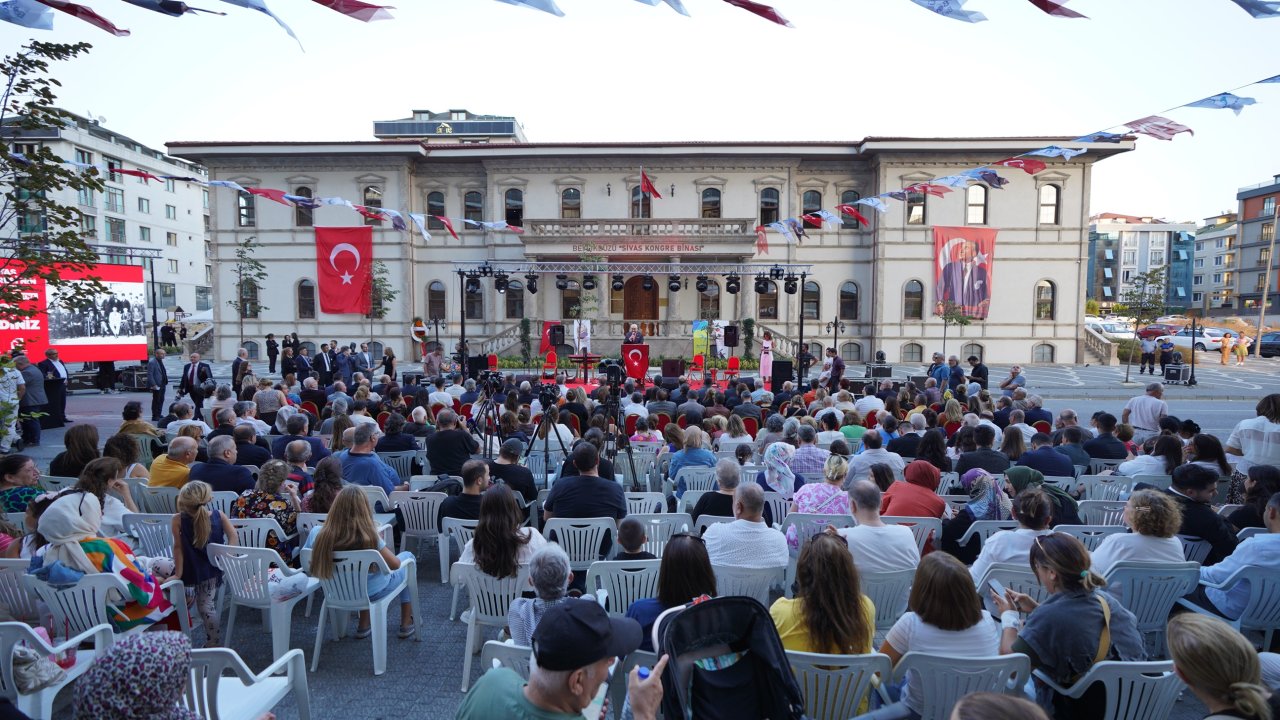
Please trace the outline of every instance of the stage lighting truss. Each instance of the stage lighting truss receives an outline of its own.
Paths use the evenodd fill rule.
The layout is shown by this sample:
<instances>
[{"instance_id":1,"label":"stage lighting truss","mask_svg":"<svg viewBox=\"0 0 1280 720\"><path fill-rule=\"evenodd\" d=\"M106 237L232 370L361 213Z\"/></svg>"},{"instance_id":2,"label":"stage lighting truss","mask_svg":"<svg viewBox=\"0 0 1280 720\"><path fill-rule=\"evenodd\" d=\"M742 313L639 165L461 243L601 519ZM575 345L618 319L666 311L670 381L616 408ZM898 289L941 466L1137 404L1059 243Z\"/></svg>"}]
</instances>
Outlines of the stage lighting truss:
<instances>
[{"instance_id":1,"label":"stage lighting truss","mask_svg":"<svg viewBox=\"0 0 1280 720\"><path fill-rule=\"evenodd\" d=\"M614 292L621 292L625 286L624 276L620 274L616 274L612 276L611 288Z\"/></svg>"},{"instance_id":2,"label":"stage lighting truss","mask_svg":"<svg viewBox=\"0 0 1280 720\"><path fill-rule=\"evenodd\" d=\"M769 278L763 272L755 276L754 287L756 294L764 294L769 292L771 288L770 287Z\"/></svg>"},{"instance_id":3,"label":"stage lighting truss","mask_svg":"<svg viewBox=\"0 0 1280 720\"><path fill-rule=\"evenodd\" d=\"M705 293L709 287L708 278L704 275L699 275L696 279L695 288L700 293Z\"/></svg>"},{"instance_id":4,"label":"stage lighting truss","mask_svg":"<svg viewBox=\"0 0 1280 720\"><path fill-rule=\"evenodd\" d=\"M769 271L769 277L776 280L783 279L786 274L785 270L778 265L774 265Z\"/></svg>"},{"instance_id":5,"label":"stage lighting truss","mask_svg":"<svg viewBox=\"0 0 1280 720\"><path fill-rule=\"evenodd\" d=\"M678 292L681 288L681 279L679 275L673 274L669 276L668 287L670 292Z\"/></svg>"},{"instance_id":6,"label":"stage lighting truss","mask_svg":"<svg viewBox=\"0 0 1280 720\"><path fill-rule=\"evenodd\" d=\"M479 267L477 271L480 276L487 277L494 275L495 271L493 267L486 262Z\"/></svg>"},{"instance_id":7,"label":"stage lighting truss","mask_svg":"<svg viewBox=\"0 0 1280 720\"><path fill-rule=\"evenodd\" d=\"M537 294L537 286L538 276L532 272L525 275L527 291L531 294Z\"/></svg>"},{"instance_id":8,"label":"stage lighting truss","mask_svg":"<svg viewBox=\"0 0 1280 720\"><path fill-rule=\"evenodd\" d=\"M798 287L797 283L799 278L794 274L787 274L785 277L784 291L788 294L796 294Z\"/></svg>"},{"instance_id":9,"label":"stage lighting truss","mask_svg":"<svg viewBox=\"0 0 1280 720\"><path fill-rule=\"evenodd\" d=\"M481 290L479 275L470 273L466 275L465 288L466 293L473 295L480 294Z\"/></svg>"}]
</instances>

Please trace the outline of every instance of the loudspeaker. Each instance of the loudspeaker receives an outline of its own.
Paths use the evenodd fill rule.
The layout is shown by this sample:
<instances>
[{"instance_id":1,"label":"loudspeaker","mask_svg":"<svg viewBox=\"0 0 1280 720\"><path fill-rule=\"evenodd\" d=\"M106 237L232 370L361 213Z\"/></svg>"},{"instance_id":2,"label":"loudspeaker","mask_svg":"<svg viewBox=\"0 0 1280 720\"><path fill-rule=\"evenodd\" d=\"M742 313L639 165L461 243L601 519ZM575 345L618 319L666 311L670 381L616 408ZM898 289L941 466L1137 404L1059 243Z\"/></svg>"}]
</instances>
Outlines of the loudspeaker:
<instances>
[{"instance_id":1,"label":"loudspeaker","mask_svg":"<svg viewBox=\"0 0 1280 720\"><path fill-rule=\"evenodd\" d=\"M736 348L739 344L739 325L731 325L724 326L723 343L726 348Z\"/></svg>"},{"instance_id":2,"label":"loudspeaker","mask_svg":"<svg viewBox=\"0 0 1280 720\"><path fill-rule=\"evenodd\" d=\"M794 380L793 365L791 360L779 360L775 359L772 363L772 373L771 377L772 385L770 389L775 395L783 391L783 383Z\"/></svg>"},{"instance_id":3,"label":"loudspeaker","mask_svg":"<svg viewBox=\"0 0 1280 720\"><path fill-rule=\"evenodd\" d=\"M469 357L467 363L468 377L475 378L481 372L488 370L488 359L486 355L478 355Z\"/></svg>"},{"instance_id":4,"label":"loudspeaker","mask_svg":"<svg viewBox=\"0 0 1280 720\"><path fill-rule=\"evenodd\" d=\"M662 377L677 377L685 374L685 362L683 358L663 359L662 368Z\"/></svg>"},{"instance_id":5,"label":"loudspeaker","mask_svg":"<svg viewBox=\"0 0 1280 720\"><path fill-rule=\"evenodd\" d=\"M563 325L558 324L550 327L549 332L549 341L553 348L558 348L558 346L565 344L565 330Z\"/></svg>"},{"instance_id":6,"label":"loudspeaker","mask_svg":"<svg viewBox=\"0 0 1280 720\"><path fill-rule=\"evenodd\" d=\"M869 365L868 369L872 378L891 378L893 368L889 365Z\"/></svg>"},{"instance_id":7,"label":"loudspeaker","mask_svg":"<svg viewBox=\"0 0 1280 720\"><path fill-rule=\"evenodd\" d=\"M668 391L671 391L679 388L679 378L674 376L667 376L663 375L660 381L661 386Z\"/></svg>"}]
</instances>

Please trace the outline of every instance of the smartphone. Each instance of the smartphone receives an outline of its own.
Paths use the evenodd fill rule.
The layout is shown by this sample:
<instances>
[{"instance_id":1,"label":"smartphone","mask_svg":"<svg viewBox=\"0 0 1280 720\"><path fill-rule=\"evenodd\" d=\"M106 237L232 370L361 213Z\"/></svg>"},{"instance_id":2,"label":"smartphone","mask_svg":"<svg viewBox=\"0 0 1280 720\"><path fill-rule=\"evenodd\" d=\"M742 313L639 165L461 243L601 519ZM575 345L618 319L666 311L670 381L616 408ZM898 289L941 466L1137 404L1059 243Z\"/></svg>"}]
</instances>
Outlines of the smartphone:
<instances>
[{"instance_id":1,"label":"smartphone","mask_svg":"<svg viewBox=\"0 0 1280 720\"><path fill-rule=\"evenodd\" d=\"M1006 588L997 580L991 578L988 582L989 587L1000 597L1005 597L1006 593Z\"/></svg>"}]
</instances>

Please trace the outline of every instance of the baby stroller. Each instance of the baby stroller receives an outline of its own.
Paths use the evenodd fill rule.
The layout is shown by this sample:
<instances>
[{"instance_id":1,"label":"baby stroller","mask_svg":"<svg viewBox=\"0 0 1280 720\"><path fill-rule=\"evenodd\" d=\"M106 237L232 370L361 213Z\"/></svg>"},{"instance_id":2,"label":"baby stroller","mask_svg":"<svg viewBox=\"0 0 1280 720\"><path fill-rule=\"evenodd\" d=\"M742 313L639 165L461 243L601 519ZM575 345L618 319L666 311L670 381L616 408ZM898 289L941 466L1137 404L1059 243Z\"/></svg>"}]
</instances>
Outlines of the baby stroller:
<instances>
[{"instance_id":1,"label":"baby stroller","mask_svg":"<svg viewBox=\"0 0 1280 720\"><path fill-rule=\"evenodd\" d=\"M768 718L772 720L799 720L805 713L804 697L792 671L774 624L766 608L752 597L732 596L711 599L668 610L653 624L654 647L670 658L664 674L663 716L669 720L697 718L701 720Z\"/></svg>"}]
</instances>

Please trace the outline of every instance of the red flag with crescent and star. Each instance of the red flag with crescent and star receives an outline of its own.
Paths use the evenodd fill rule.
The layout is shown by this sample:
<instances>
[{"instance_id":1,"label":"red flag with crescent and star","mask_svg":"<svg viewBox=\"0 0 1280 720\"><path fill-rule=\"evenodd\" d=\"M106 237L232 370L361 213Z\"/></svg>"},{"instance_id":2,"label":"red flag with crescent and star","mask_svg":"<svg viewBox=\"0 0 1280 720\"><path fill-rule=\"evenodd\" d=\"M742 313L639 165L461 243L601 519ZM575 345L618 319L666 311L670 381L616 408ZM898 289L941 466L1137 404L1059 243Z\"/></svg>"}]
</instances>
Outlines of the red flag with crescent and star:
<instances>
[{"instance_id":1,"label":"red flag with crescent and star","mask_svg":"<svg viewBox=\"0 0 1280 720\"><path fill-rule=\"evenodd\" d=\"M539 349L539 354L544 355L554 349L551 343L550 336L550 332L552 327L561 323L553 321L544 321L543 324Z\"/></svg>"},{"instance_id":2,"label":"red flag with crescent and star","mask_svg":"<svg viewBox=\"0 0 1280 720\"><path fill-rule=\"evenodd\" d=\"M317 272L320 306L322 312L335 314L346 313L366 314L370 311L373 255L372 248L372 226L348 227L315 227Z\"/></svg>"},{"instance_id":3,"label":"red flag with crescent and star","mask_svg":"<svg viewBox=\"0 0 1280 720\"><path fill-rule=\"evenodd\" d=\"M641 192L647 195L661 199L663 198L645 172L642 169L641 174L641 182L640 186Z\"/></svg>"},{"instance_id":4,"label":"red flag with crescent and star","mask_svg":"<svg viewBox=\"0 0 1280 720\"><path fill-rule=\"evenodd\" d=\"M621 348L624 362L624 366L627 377L640 381L644 381L649 365L648 358L649 346L645 344L623 344Z\"/></svg>"}]
</instances>

